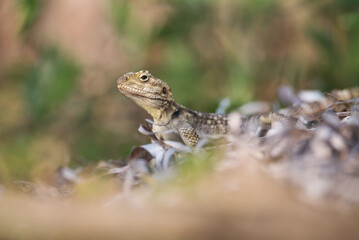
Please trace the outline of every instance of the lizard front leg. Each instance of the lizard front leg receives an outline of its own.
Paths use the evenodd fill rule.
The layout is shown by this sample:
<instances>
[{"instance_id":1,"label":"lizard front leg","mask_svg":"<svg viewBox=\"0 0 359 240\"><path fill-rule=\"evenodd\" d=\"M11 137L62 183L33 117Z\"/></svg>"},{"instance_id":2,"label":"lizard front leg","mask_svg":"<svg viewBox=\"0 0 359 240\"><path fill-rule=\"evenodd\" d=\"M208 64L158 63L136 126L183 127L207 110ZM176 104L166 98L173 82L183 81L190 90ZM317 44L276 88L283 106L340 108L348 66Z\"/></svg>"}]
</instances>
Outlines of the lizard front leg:
<instances>
[{"instance_id":1,"label":"lizard front leg","mask_svg":"<svg viewBox=\"0 0 359 240\"><path fill-rule=\"evenodd\" d=\"M181 138L186 145L192 147L196 146L199 140L199 136L196 131L190 124L186 122L182 122L179 127L178 130L179 133Z\"/></svg>"}]
</instances>

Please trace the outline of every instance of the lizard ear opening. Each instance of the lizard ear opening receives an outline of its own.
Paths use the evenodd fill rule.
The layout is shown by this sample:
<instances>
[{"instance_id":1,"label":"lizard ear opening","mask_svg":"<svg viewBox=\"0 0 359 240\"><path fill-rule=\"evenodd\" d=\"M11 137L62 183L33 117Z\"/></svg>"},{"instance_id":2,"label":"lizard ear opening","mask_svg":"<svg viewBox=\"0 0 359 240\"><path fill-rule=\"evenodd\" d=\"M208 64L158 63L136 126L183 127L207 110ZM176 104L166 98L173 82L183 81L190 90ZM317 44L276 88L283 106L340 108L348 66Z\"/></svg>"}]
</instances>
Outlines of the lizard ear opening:
<instances>
[{"instance_id":1,"label":"lizard ear opening","mask_svg":"<svg viewBox=\"0 0 359 240\"><path fill-rule=\"evenodd\" d=\"M164 87L163 86L162 93L166 95L167 93L167 89Z\"/></svg>"}]
</instances>

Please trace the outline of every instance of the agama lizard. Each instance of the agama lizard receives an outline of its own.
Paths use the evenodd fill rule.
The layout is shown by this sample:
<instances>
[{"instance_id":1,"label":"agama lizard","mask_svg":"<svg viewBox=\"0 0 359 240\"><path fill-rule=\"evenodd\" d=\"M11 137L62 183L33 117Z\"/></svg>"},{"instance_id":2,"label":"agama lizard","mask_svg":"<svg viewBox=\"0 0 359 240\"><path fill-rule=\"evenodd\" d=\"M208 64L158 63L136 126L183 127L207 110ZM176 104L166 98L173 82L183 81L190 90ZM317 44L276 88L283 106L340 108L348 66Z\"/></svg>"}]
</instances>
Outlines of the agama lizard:
<instances>
[{"instance_id":1,"label":"agama lizard","mask_svg":"<svg viewBox=\"0 0 359 240\"><path fill-rule=\"evenodd\" d=\"M229 133L228 119L226 114L202 113L189 109L175 102L169 85L163 81L155 77L147 70L143 70L136 72L129 72L125 74L117 80L117 84L119 91L132 100L148 112L153 117L154 123L151 129L159 139L179 141L191 147L196 146L200 139L207 139L220 138Z\"/></svg>"},{"instance_id":2,"label":"agama lizard","mask_svg":"<svg viewBox=\"0 0 359 240\"><path fill-rule=\"evenodd\" d=\"M125 74L117 80L117 84L119 91L143 108L153 117L154 123L151 129L159 139L179 141L184 143L188 146L193 147L197 145L200 139L210 139L223 137L230 132L230 127L228 121L228 116L224 114L204 113L195 111L187 108L175 102L170 88L168 84L152 75L146 69L138 72L130 72ZM280 122L285 124L294 126L297 122L300 116L308 116L325 110L329 107L336 103L344 105L348 108L346 101L359 97L359 88L334 91L320 101L282 109L279 113L265 113L248 117L244 116L241 122L241 129L250 130L249 126L254 125L258 136L264 136L271 127L272 122ZM335 111L343 111L343 109L335 109Z\"/></svg>"}]
</instances>

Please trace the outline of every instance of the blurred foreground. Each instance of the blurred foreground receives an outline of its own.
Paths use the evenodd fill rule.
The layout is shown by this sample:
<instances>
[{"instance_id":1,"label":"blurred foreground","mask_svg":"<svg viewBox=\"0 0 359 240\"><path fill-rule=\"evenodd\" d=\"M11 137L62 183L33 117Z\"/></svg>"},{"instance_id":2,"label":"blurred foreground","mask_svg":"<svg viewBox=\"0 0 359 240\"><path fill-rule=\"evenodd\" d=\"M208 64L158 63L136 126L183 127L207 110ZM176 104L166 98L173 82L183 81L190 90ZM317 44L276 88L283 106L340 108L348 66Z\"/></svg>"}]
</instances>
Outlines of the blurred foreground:
<instances>
[{"instance_id":1,"label":"blurred foreground","mask_svg":"<svg viewBox=\"0 0 359 240\"><path fill-rule=\"evenodd\" d=\"M95 239L112 238L181 239L185 238L208 239L231 239L236 238L257 239L357 239L359 232L357 225L359 218L359 210L357 206L351 207L339 204L333 205L321 202L311 205L300 199L294 191L288 191L287 187L280 182L265 174L263 168L253 163L250 158L246 158L249 164L244 164L221 173L211 174L205 174L190 186L186 184L166 186L152 186L139 192L134 192L125 198L117 198L112 195L115 189L110 189L94 191L97 196L91 195L83 195L78 198L58 201L54 200L14 196L1 197L0 214L0 236L4 239Z\"/></svg>"}]
</instances>

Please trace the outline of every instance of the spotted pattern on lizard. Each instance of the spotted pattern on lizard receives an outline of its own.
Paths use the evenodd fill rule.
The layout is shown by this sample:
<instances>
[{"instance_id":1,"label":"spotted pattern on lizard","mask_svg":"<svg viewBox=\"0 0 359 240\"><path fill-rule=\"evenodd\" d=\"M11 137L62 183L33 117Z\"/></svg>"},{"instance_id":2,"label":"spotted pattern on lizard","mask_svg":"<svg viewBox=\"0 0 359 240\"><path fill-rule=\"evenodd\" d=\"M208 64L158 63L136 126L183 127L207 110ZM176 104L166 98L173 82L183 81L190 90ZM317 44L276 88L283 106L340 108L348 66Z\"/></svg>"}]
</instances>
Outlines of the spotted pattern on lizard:
<instances>
[{"instance_id":1,"label":"spotted pattern on lizard","mask_svg":"<svg viewBox=\"0 0 359 240\"><path fill-rule=\"evenodd\" d=\"M169 85L163 81L155 77L148 70L142 70L137 72L130 72L125 74L117 80L117 84L119 91L132 100L144 109L153 117L154 123L152 130L159 139L179 141L191 147L196 146L201 139L216 139L221 138L230 132L227 115L223 114L205 113L195 111L187 108L175 102Z\"/></svg>"},{"instance_id":2,"label":"spotted pattern on lizard","mask_svg":"<svg viewBox=\"0 0 359 240\"><path fill-rule=\"evenodd\" d=\"M204 113L195 111L187 108L175 102L169 85L165 82L155 77L148 70L142 70L137 72L129 72L118 78L117 83L119 91L132 100L148 112L154 118L154 123L152 130L160 140L169 140L180 141L185 144L192 147L196 146L201 139L215 139L220 138L226 135L231 131L228 122L228 116L224 114ZM277 113L266 113L247 117L243 116L240 128L245 130L254 126L259 126L262 131L257 131L259 136L264 136L274 122L280 122L293 127L298 121L298 117L303 116L315 115L325 110L329 107L332 107L334 111L339 111L338 108L348 108L346 101L359 97L359 88L348 89L333 91L320 101L302 104L297 106L282 109Z\"/></svg>"}]
</instances>

